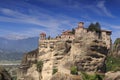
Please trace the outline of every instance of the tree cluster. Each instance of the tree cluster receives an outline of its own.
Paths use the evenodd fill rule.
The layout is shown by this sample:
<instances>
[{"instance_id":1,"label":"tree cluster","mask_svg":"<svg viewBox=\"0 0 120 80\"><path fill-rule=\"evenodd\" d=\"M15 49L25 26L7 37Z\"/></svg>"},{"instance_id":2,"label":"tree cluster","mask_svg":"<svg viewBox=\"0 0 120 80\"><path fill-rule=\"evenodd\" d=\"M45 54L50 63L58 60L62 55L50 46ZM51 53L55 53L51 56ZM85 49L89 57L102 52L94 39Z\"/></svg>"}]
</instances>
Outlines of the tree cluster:
<instances>
[{"instance_id":1,"label":"tree cluster","mask_svg":"<svg viewBox=\"0 0 120 80\"><path fill-rule=\"evenodd\" d=\"M101 35L101 27L99 23L99 22L94 23L96 24L92 23L90 24L88 28L88 31L95 31L99 36L100 39Z\"/></svg>"},{"instance_id":2,"label":"tree cluster","mask_svg":"<svg viewBox=\"0 0 120 80\"><path fill-rule=\"evenodd\" d=\"M89 31L93 31L100 32L101 31L101 27L99 23L97 21L95 24L91 23L88 28Z\"/></svg>"}]
</instances>

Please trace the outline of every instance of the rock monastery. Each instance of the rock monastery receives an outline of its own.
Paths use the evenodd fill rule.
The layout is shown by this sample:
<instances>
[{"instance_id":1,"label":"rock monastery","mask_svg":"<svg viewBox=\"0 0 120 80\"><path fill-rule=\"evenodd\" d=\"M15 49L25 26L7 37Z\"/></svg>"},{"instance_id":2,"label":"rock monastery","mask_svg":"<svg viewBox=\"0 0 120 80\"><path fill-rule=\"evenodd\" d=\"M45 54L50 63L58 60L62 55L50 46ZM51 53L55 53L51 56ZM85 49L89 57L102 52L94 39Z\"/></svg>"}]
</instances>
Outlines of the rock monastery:
<instances>
[{"instance_id":1,"label":"rock monastery","mask_svg":"<svg viewBox=\"0 0 120 80\"><path fill-rule=\"evenodd\" d=\"M99 36L94 32L88 31L87 28L84 28L84 23L83 22L79 22L78 25L77 29L76 27L75 29L75 33L71 33L73 32L70 30L69 30L62 32L62 34L61 35L56 37L57 38L51 39L47 39L46 37L46 33L42 33L40 34L39 45L39 49L44 48L54 48L55 46L56 41L63 41L61 40L65 41L70 40L71 41L75 39L75 38L86 37L86 39L91 39L89 38L94 39L99 39ZM105 30L101 30L101 36L100 40L104 41L107 46L108 50L110 48L111 44L111 37L112 31Z\"/></svg>"},{"instance_id":2,"label":"rock monastery","mask_svg":"<svg viewBox=\"0 0 120 80\"><path fill-rule=\"evenodd\" d=\"M71 68L72 66L76 66L79 73L80 71L91 72L101 72L99 73L105 72L105 66L106 56L111 48L111 31L103 30L100 31L101 35L100 35L93 31L89 31L88 29L84 27L84 23L83 22L79 22L78 27L75 28L74 32L69 30L62 32L61 35L60 35L55 38L46 38L46 33L42 33L40 34L39 43L38 49L37 49L26 54L24 56L22 60L21 65L18 70L18 80L59 80L59 77L61 77L62 78L61 80L81 80L79 75L73 75L71 73ZM40 68L36 66L39 62L40 61L44 62L40 72L36 69ZM58 73L54 74L53 75L54 70L58 70L56 72ZM70 79L76 77L79 76L78 79ZM64 76L64 79L62 77ZM59 74L60 76L58 76Z\"/></svg>"}]
</instances>

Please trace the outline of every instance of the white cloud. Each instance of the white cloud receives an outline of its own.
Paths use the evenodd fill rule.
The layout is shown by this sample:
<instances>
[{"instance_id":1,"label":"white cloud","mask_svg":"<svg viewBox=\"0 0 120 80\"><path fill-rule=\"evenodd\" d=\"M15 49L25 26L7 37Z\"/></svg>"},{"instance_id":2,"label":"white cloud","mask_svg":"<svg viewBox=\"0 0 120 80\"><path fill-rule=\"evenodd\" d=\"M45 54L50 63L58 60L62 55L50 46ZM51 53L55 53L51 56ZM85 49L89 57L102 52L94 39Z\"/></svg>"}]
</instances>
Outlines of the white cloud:
<instances>
[{"instance_id":1,"label":"white cloud","mask_svg":"<svg viewBox=\"0 0 120 80\"><path fill-rule=\"evenodd\" d=\"M99 1L97 4L97 6L106 16L114 18L116 16L112 15L113 14L109 11L108 11L107 7L105 5L105 1Z\"/></svg>"},{"instance_id":2,"label":"white cloud","mask_svg":"<svg viewBox=\"0 0 120 80\"><path fill-rule=\"evenodd\" d=\"M80 15L82 13L87 14L87 12L89 16L90 16L88 12L90 11L91 13L91 11L95 13L97 13L97 15L105 16L113 18L115 17L108 9L105 4L105 1L104 0L98 1L100 0L96 1L98 0L94 1L91 1L90 4L86 4L85 1L73 0L65 0L67 1L61 0L37 0L44 3L45 4L49 5L58 6L64 8L66 8L66 10L71 11L75 10L79 12L80 12ZM82 14L81 16L83 16Z\"/></svg>"},{"instance_id":3,"label":"white cloud","mask_svg":"<svg viewBox=\"0 0 120 80\"><path fill-rule=\"evenodd\" d=\"M72 25L72 22L77 22L78 20L73 18L61 15L56 15L52 16L47 14L48 13L43 13L38 11L37 10L35 14L34 14L33 15L31 11L29 15L28 15L24 13L20 12L19 11L6 8L0 8L0 12L6 16L0 16L0 20L1 22L5 22L20 23L32 24L45 28L43 29L39 28L35 29L37 28L32 28L31 30L31 28L26 31L22 32L17 32L13 33L12 31L12 33L8 31L5 31L9 34L7 36L15 39L16 36L16 39L24 38L27 37L39 35L39 33L43 31L53 35L54 36L56 35L54 34L59 34L60 31L66 28L61 25L65 25L70 26ZM34 10L32 11L34 12Z\"/></svg>"},{"instance_id":4,"label":"white cloud","mask_svg":"<svg viewBox=\"0 0 120 80\"><path fill-rule=\"evenodd\" d=\"M102 21L102 25L105 26L109 31L109 29L120 30L120 25L116 25L111 23L103 22Z\"/></svg>"},{"instance_id":5,"label":"white cloud","mask_svg":"<svg viewBox=\"0 0 120 80\"><path fill-rule=\"evenodd\" d=\"M17 10L17 9L12 10L14 9L4 8L0 8L0 13L6 16L0 16L0 21L7 22L18 23L22 23L38 25L38 26L43 27L46 29L44 30L45 29L40 29L34 28L26 30L26 31L14 33L9 35L13 35L14 37L14 34L18 36L20 36L20 38L28 37L38 35L41 31L45 32L45 31L51 35L52 33L52 35L59 34L59 32L63 30L64 28L65 30L67 26L72 27L76 27L78 21L79 23L80 19L74 19L76 18L69 17L65 15L60 14L56 14L52 12L38 7L27 3L23 3L23 4L16 3L15 5L20 5L18 6L27 8L27 10L28 14L22 12ZM114 17L108 10L106 6L105 5L105 1L100 1L96 4L98 5L85 5L81 3L76 1L73 3L72 3L73 1L72 0L68 0L69 6L63 3L65 1L57 0L59 1L55 0L52 0L52 1L52 3L50 0L50 4L56 4L60 6L64 4L63 8L64 7L66 7L72 9L70 10L76 9L80 10L77 12L81 12L80 15L80 17L78 18L82 18L82 19L87 21L89 23L92 21L93 22L89 13L86 14L81 14L83 12L85 13L86 11L88 12L89 10L95 12L95 13L105 15L109 17ZM44 2L46 3L48 1L49 4L49 0L41 0L39 0ZM115 28L120 28L116 26ZM107 28L105 27L105 29L109 29ZM53 2L53 1L57 1L55 2Z\"/></svg>"},{"instance_id":6,"label":"white cloud","mask_svg":"<svg viewBox=\"0 0 120 80\"><path fill-rule=\"evenodd\" d=\"M57 27L61 25L59 24L67 24L73 20L77 21L75 20L78 20L70 17L69 17L61 15L56 16L58 15L56 15L52 16L45 13L39 12L35 13L35 14L36 15L31 15L26 14L16 11L15 11L11 9L4 8L0 8L0 12L7 16L7 17L0 16L0 21L9 22L11 22L18 23L16 22L20 23L18 22L33 24L46 27L49 28ZM40 14L38 15L37 16L36 14ZM34 12L34 11L35 10L31 11Z\"/></svg>"}]
</instances>

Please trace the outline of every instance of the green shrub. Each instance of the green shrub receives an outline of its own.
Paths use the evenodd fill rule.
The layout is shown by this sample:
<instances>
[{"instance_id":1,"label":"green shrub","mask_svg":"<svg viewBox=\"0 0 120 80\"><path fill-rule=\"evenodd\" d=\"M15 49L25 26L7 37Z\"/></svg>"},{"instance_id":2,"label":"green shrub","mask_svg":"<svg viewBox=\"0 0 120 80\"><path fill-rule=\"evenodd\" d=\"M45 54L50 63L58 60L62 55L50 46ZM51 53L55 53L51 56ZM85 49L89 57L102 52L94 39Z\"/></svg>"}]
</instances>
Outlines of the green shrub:
<instances>
[{"instance_id":1,"label":"green shrub","mask_svg":"<svg viewBox=\"0 0 120 80\"><path fill-rule=\"evenodd\" d=\"M104 75L93 74L91 75L84 72L81 72L82 76L82 79L85 80L103 80L104 76Z\"/></svg>"},{"instance_id":2,"label":"green shrub","mask_svg":"<svg viewBox=\"0 0 120 80\"><path fill-rule=\"evenodd\" d=\"M56 74L54 73L58 72L58 69L54 68L52 74Z\"/></svg>"},{"instance_id":3,"label":"green shrub","mask_svg":"<svg viewBox=\"0 0 120 80\"><path fill-rule=\"evenodd\" d=\"M15 76L11 78L13 79L11 80L17 80L17 76Z\"/></svg>"},{"instance_id":4,"label":"green shrub","mask_svg":"<svg viewBox=\"0 0 120 80\"><path fill-rule=\"evenodd\" d=\"M98 35L100 39L101 37L101 27L99 23L100 22L96 22L96 24L91 23L88 28L88 31L95 31Z\"/></svg>"},{"instance_id":5,"label":"green shrub","mask_svg":"<svg viewBox=\"0 0 120 80\"><path fill-rule=\"evenodd\" d=\"M99 23L97 21L96 24L91 23L88 28L89 31L93 31L100 32L101 31L101 27Z\"/></svg>"},{"instance_id":6,"label":"green shrub","mask_svg":"<svg viewBox=\"0 0 120 80\"><path fill-rule=\"evenodd\" d=\"M43 63L42 61L38 61L37 64L37 71L40 72L42 71Z\"/></svg>"},{"instance_id":7,"label":"green shrub","mask_svg":"<svg viewBox=\"0 0 120 80\"><path fill-rule=\"evenodd\" d=\"M78 75L77 67L76 66L72 66L71 69L71 74L76 75Z\"/></svg>"},{"instance_id":8,"label":"green shrub","mask_svg":"<svg viewBox=\"0 0 120 80\"><path fill-rule=\"evenodd\" d=\"M107 71L120 71L120 59L112 56L108 56L107 59L106 65Z\"/></svg>"},{"instance_id":9,"label":"green shrub","mask_svg":"<svg viewBox=\"0 0 120 80\"><path fill-rule=\"evenodd\" d=\"M72 34L75 34L75 29L73 27L72 32Z\"/></svg>"}]
</instances>

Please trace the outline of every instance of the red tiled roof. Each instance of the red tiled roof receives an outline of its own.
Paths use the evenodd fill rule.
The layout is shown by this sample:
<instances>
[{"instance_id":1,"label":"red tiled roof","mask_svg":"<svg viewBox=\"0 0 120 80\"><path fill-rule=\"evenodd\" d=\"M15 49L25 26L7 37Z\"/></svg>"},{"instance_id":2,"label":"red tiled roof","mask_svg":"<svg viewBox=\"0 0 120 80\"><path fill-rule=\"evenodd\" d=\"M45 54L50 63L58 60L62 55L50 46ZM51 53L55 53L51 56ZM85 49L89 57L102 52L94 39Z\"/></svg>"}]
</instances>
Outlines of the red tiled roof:
<instances>
[{"instance_id":1,"label":"red tiled roof","mask_svg":"<svg viewBox=\"0 0 120 80\"><path fill-rule=\"evenodd\" d=\"M111 33L113 31L105 30L100 30L103 32L110 32Z\"/></svg>"},{"instance_id":2,"label":"red tiled roof","mask_svg":"<svg viewBox=\"0 0 120 80\"><path fill-rule=\"evenodd\" d=\"M39 34L41 35L45 35L47 34L43 32L41 33Z\"/></svg>"},{"instance_id":3,"label":"red tiled roof","mask_svg":"<svg viewBox=\"0 0 120 80\"><path fill-rule=\"evenodd\" d=\"M62 35L71 35L72 31L68 30L63 32L62 31Z\"/></svg>"}]
</instances>

